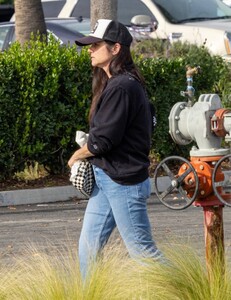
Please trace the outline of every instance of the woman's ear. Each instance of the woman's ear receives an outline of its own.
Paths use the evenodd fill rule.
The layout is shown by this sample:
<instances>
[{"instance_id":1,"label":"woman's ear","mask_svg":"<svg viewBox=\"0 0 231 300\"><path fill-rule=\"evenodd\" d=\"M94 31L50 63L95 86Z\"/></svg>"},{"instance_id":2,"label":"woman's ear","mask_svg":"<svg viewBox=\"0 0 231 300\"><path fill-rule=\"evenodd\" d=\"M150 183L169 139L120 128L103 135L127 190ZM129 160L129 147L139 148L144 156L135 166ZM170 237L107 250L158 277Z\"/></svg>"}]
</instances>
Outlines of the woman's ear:
<instances>
[{"instance_id":1,"label":"woman's ear","mask_svg":"<svg viewBox=\"0 0 231 300\"><path fill-rule=\"evenodd\" d=\"M119 43L115 43L112 49L112 53L113 55L117 55L119 52L121 48L121 45Z\"/></svg>"}]
</instances>

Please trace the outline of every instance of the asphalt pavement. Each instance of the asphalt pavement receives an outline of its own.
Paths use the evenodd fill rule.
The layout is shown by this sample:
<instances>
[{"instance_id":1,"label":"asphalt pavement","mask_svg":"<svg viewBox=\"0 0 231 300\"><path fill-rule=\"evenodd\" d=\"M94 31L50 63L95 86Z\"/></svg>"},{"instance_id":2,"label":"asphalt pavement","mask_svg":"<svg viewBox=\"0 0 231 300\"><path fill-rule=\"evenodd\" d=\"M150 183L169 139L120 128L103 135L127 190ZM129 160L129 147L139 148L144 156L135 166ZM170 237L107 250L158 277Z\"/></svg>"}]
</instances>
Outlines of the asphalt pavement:
<instances>
[{"instance_id":1,"label":"asphalt pavement","mask_svg":"<svg viewBox=\"0 0 231 300\"><path fill-rule=\"evenodd\" d=\"M77 247L84 214L87 203L87 199L80 199L77 197L72 197L72 199L64 201L4 206L0 207L0 254L1 260L7 261L13 258L27 255L26 249L33 246L38 252L44 252L48 253L52 249L65 253L68 249L77 253ZM148 203L148 210L154 238L160 248L167 244L174 247L175 243L189 244L203 257L205 256L204 233L204 225L203 208L191 206L187 209L178 211L169 209L160 202L153 193ZM223 213L226 255L229 261L231 258L231 208L225 207ZM112 235L108 244L120 243L120 236L116 229Z\"/></svg>"}]
</instances>

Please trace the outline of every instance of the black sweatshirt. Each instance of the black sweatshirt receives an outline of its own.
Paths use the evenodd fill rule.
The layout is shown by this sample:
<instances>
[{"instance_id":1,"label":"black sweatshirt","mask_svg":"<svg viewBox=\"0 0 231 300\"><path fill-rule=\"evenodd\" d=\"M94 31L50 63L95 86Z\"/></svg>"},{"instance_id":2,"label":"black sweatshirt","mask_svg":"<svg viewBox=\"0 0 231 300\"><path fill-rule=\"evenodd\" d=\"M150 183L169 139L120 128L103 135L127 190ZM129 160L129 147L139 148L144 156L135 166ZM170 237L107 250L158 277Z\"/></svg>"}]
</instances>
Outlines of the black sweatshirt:
<instances>
[{"instance_id":1,"label":"black sweatshirt","mask_svg":"<svg viewBox=\"0 0 231 300\"><path fill-rule=\"evenodd\" d=\"M109 78L107 85L102 94L91 122L90 127L88 143L88 149L96 156L89 158L92 164L104 170L112 180L123 185L130 185L142 182L148 178L149 154L151 139L151 115L149 106L149 102L142 86L135 78L128 74L124 74Z\"/></svg>"}]
</instances>

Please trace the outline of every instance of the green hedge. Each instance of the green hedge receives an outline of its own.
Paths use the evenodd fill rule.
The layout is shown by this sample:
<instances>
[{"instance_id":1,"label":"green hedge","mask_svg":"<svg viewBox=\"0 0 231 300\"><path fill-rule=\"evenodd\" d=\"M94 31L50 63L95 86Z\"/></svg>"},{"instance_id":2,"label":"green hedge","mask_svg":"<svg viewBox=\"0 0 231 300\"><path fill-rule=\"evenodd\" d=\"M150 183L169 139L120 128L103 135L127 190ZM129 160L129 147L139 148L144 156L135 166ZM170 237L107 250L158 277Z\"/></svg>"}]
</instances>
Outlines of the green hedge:
<instances>
[{"instance_id":1,"label":"green hedge","mask_svg":"<svg viewBox=\"0 0 231 300\"><path fill-rule=\"evenodd\" d=\"M145 60L140 59L139 64L140 68L145 76L149 96L155 105L157 112L158 125L153 136L153 151L162 158L171 155L179 155L187 157L192 146L193 145L186 146L178 145L174 143L168 131L169 131L168 117L172 107L177 102L187 101L187 98L181 97L180 92L186 90L186 65L200 66L202 70L201 74L194 76L193 81L194 79L193 85L195 89L195 99L199 98L200 94L209 93L218 93L221 98L224 98L222 94L223 89L219 89L219 83L221 87L226 82L228 82L227 78L230 78L228 67L222 60L220 57L211 57L205 49L198 49L197 57L190 53L186 56L180 58L168 59L161 59L149 58ZM227 101L224 105L228 105ZM229 89L230 94L231 89Z\"/></svg>"},{"instance_id":2,"label":"green hedge","mask_svg":"<svg viewBox=\"0 0 231 300\"><path fill-rule=\"evenodd\" d=\"M0 79L1 83L0 90L0 145L1 149L0 160L1 177L11 176L14 172L22 169L26 161L37 161L49 167L52 172L64 172L66 165L67 158L75 148L75 130L87 130L87 118L90 101L91 82L90 63L87 53L78 54L75 47L60 47L58 43L53 41L47 45L38 41L32 43L23 49L16 43L6 52L0 55Z\"/></svg>"},{"instance_id":3,"label":"green hedge","mask_svg":"<svg viewBox=\"0 0 231 300\"><path fill-rule=\"evenodd\" d=\"M15 172L23 169L26 161L36 161L48 167L52 173L65 172L68 159L76 148L75 135L76 130L88 131L88 123L87 119L91 98L91 71L88 53L84 50L80 53L76 52L76 47L62 47L52 39L48 45L39 41L32 41L22 49L18 43L13 44L9 50L0 54L0 149L0 178L2 179L12 176ZM168 132L168 116L172 106L179 101L185 101L179 92L186 89L185 66L190 63L192 66L201 65L202 73L194 77L194 86L196 90L196 97L202 93L222 93L229 74L228 66L218 57L211 57L204 48L189 48L181 57L164 58L145 58L137 52L134 55L134 59L141 70L146 80L148 93L156 108L158 121L158 125L153 136L153 152L161 158L174 154L187 155L188 147L180 147L174 144Z\"/></svg>"}]
</instances>

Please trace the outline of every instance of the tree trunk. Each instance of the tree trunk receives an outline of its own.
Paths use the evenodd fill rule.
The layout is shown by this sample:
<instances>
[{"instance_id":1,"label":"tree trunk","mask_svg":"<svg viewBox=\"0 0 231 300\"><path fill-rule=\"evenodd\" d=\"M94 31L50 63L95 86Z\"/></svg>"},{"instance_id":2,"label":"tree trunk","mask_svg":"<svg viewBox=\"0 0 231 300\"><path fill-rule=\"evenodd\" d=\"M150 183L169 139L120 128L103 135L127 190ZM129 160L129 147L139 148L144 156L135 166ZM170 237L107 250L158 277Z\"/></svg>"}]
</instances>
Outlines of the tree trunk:
<instances>
[{"instance_id":1,"label":"tree trunk","mask_svg":"<svg viewBox=\"0 0 231 300\"><path fill-rule=\"evenodd\" d=\"M100 19L110 19L117 20L117 0L91 0L90 14L91 16L91 29L93 29L97 20Z\"/></svg>"},{"instance_id":2,"label":"tree trunk","mask_svg":"<svg viewBox=\"0 0 231 300\"><path fill-rule=\"evenodd\" d=\"M41 35L39 36L46 35L46 25L45 23L43 10L41 0L15 0L15 28L16 40L20 42L22 46L25 42L30 40L31 36L32 33L36 35L39 33Z\"/></svg>"}]
</instances>

